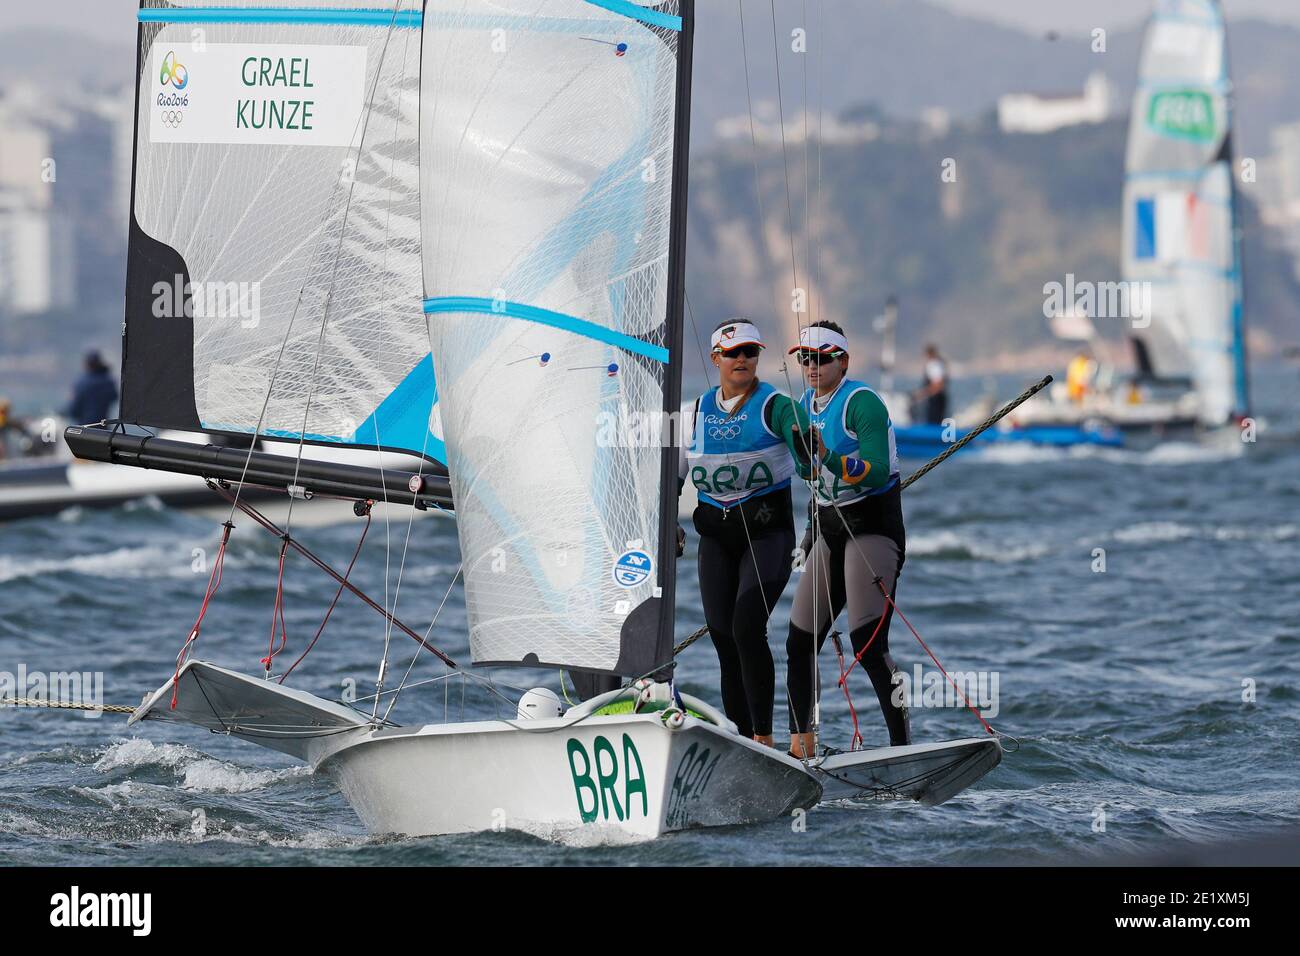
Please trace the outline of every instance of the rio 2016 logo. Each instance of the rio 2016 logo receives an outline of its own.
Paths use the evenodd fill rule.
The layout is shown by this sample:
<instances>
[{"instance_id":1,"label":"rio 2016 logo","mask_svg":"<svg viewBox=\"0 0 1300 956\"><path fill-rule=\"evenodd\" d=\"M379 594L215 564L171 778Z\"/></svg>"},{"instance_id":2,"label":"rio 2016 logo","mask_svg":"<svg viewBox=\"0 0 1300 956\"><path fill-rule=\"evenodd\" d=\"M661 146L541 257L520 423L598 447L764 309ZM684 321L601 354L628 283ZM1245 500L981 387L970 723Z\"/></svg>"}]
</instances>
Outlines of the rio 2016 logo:
<instances>
[{"instance_id":1,"label":"rio 2016 logo","mask_svg":"<svg viewBox=\"0 0 1300 956\"><path fill-rule=\"evenodd\" d=\"M188 72L184 65L177 60L174 51L169 51L163 60L160 72L160 85L165 86L170 83L177 91L184 90L188 82Z\"/></svg>"}]
</instances>

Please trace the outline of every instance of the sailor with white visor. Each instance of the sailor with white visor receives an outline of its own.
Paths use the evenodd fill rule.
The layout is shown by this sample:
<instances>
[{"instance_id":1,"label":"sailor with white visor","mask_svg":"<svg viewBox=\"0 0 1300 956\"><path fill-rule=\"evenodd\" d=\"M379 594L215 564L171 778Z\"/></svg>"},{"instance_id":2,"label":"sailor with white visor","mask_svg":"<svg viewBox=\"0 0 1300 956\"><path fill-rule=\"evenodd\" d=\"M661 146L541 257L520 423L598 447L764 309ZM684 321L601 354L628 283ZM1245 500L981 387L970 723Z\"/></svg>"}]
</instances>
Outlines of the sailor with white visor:
<instances>
[{"instance_id":1,"label":"sailor with white visor","mask_svg":"<svg viewBox=\"0 0 1300 956\"><path fill-rule=\"evenodd\" d=\"M812 722L816 687L815 659L836 617L847 605L851 642L875 688L893 746L911 742L906 710L892 705L894 663L888 652L888 633L895 585L905 557L905 537L899 488L899 467L893 428L885 402L864 382L848 379L849 347L840 325L822 321L800 330L799 344L788 350L797 357L809 386L800 399L801 410L810 418L816 435L812 451L822 461L814 485L815 511L810 529L818 532L814 543L805 537L807 555L794 600L787 643L791 752L801 758L816 756Z\"/></svg>"},{"instance_id":2,"label":"sailor with white visor","mask_svg":"<svg viewBox=\"0 0 1300 956\"><path fill-rule=\"evenodd\" d=\"M698 568L704 615L719 658L724 709L741 734L771 745L775 679L774 660L767 642L767 619L789 580L791 569L788 557L795 541L791 488L797 455L807 460L803 445L809 433L807 416L792 399L758 378L757 370L764 343L760 330L751 322L738 318L719 323L710 336L711 361L718 372L719 383L682 408L684 439L679 459L679 478L695 486L699 502L692 521L699 535Z\"/></svg>"}]
</instances>

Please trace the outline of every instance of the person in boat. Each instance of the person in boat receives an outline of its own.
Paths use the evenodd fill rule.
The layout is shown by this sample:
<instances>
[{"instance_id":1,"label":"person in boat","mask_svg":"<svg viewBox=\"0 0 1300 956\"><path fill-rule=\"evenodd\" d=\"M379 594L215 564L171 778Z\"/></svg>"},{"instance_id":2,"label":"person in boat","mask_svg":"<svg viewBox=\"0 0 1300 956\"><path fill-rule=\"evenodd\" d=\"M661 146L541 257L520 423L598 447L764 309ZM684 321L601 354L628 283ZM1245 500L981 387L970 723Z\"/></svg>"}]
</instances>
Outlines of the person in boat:
<instances>
[{"instance_id":1,"label":"person in boat","mask_svg":"<svg viewBox=\"0 0 1300 956\"><path fill-rule=\"evenodd\" d=\"M107 420L110 416L113 406L118 401L118 390L108 367L98 351L92 350L85 355L83 375L74 383L72 399L64 414L75 424L94 423Z\"/></svg>"},{"instance_id":2,"label":"person in boat","mask_svg":"<svg viewBox=\"0 0 1300 956\"><path fill-rule=\"evenodd\" d=\"M1098 365L1087 349L1080 349L1067 367L1066 385L1067 395L1070 400L1077 404L1082 404L1093 389L1094 382L1098 369Z\"/></svg>"},{"instance_id":3,"label":"person in boat","mask_svg":"<svg viewBox=\"0 0 1300 956\"><path fill-rule=\"evenodd\" d=\"M928 344L925 348L925 359L922 386L912 394L912 399L920 405L920 416L925 424L942 425L948 414L948 376L947 363L941 356L936 345Z\"/></svg>"},{"instance_id":4,"label":"person in boat","mask_svg":"<svg viewBox=\"0 0 1300 956\"><path fill-rule=\"evenodd\" d=\"M789 557L795 541L791 485L796 460L807 461L808 420L793 400L758 378L759 359L765 346L759 328L740 318L719 323L711 336L711 361L718 370L719 384L682 407L683 435L679 460L680 487L689 479L697 491L699 502L692 519L699 538L697 562L704 615L719 660L723 708L743 736L772 745L775 667L768 641L768 620L792 573Z\"/></svg>"},{"instance_id":5,"label":"person in boat","mask_svg":"<svg viewBox=\"0 0 1300 956\"><path fill-rule=\"evenodd\" d=\"M26 438L26 433L19 422L11 416L11 402L6 398L0 396L0 461L8 456L10 442L13 441L15 449L20 449L23 439Z\"/></svg>"},{"instance_id":6,"label":"person in boat","mask_svg":"<svg viewBox=\"0 0 1300 956\"><path fill-rule=\"evenodd\" d=\"M816 658L836 617L847 606L850 641L875 690L888 730L891 746L911 743L907 710L892 703L895 668L888 643L893 597L905 556L905 535L894 432L888 411L880 396L863 382L848 378L849 347L840 325L824 320L801 330L799 344L789 350L799 358L808 386L800 401L813 426L813 456L820 461L814 483L814 509L802 549L803 566L791 612L787 645L791 754L804 759L815 756L814 707L817 689Z\"/></svg>"}]
</instances>

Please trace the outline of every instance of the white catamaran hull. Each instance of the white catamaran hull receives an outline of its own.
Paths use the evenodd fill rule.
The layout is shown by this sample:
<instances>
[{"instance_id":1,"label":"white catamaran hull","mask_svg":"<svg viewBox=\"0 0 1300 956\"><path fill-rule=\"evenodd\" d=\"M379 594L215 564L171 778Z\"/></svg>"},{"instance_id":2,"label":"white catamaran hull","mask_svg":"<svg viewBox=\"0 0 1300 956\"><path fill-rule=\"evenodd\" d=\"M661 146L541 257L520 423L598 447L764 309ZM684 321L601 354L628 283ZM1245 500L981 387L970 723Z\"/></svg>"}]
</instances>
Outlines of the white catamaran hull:
<instances>
[{"instance_id":1,"label":"white catamaran hull","mask_svg":"<svg viewBox=\"0 0 1300 956\"><path fill-rule=\"evenodd\" d=\"M1002 750L998 741L990 737L985 737L860 751L831 753L809 764L809 769L823 784L823 800L858 799L877 800L910 799L928 806L941 804L980 779L1000 763Z\"/></svg>"},{"instance_id":2,"label":"white catamaran hull","mask_svg":"<svg viewBox=\"0 0 1300 956\"><path fill-rule=\"evenodd\" d=\"M512 828L552 839L587 829L600 842L621 836L647 839L688 828L742 824L775 819L818 803L822 787L794 760L692 716L671 730L657 713L503 723L495 721L375 731L321 762L370 831L430 835Z\"/></svg>"},{"instance_id":3,"label":"white catamaran hull","mask_svg":"<svg viewBox=\"0 0 1300 956\"><path fill-rule=\"evenodd\" d=\"M830 754L804 764L784 753L739 736L726 718L706 703L683 694L686 714L676 707L639 713L601 713L602 709L639 695L634 687L613 691L572 708L562 717L379 727L353 709L280 684L200 661L189 661L182 667L175 688L170 680L149 696L128 722L156 719L190 723L294 756L331 777L370 832L421 836L513 829L544 837L601 843L649 839L678 830L771 821L834 799L912 799L926 805L940 804L977 781L999 764L1003 750L990 737Z\"/></svg>"}]
</instances>

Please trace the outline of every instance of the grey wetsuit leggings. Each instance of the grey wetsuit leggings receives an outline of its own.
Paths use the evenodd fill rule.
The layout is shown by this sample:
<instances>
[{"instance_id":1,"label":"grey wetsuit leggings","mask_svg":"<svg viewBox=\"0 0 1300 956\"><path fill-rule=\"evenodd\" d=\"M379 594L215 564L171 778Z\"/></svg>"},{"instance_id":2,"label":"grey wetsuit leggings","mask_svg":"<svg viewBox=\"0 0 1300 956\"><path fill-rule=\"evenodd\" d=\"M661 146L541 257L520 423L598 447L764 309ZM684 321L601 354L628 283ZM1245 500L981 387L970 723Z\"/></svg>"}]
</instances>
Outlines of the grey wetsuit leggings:
<instances>
[{"instance_id":1,"label":"grey wetsuit leggings","mask_svg":"<svg viewBox=\"0 0 1300 956\"><path fill-rule=\"evenodd\" d=\"M888 634L892 610L879 585L893 597L901 564L900 546L890 537L870 533L851 537L842 532L835 534L824 533L817 538L799 579L794 599L787 644L790 732L811 732L816 689L815 660L837 615L847 606L849 631L855 656L870 641L870 646L860 660L875 689L889 732L891 746L910 743L906 709L892 706L893 674L896 668L888 649Z\"/></svg>"}]
</instances>

